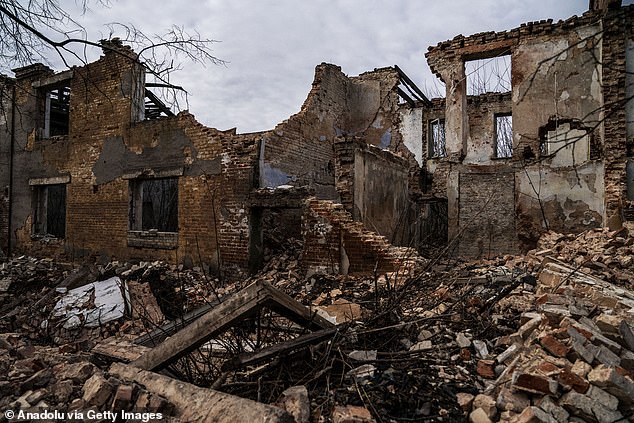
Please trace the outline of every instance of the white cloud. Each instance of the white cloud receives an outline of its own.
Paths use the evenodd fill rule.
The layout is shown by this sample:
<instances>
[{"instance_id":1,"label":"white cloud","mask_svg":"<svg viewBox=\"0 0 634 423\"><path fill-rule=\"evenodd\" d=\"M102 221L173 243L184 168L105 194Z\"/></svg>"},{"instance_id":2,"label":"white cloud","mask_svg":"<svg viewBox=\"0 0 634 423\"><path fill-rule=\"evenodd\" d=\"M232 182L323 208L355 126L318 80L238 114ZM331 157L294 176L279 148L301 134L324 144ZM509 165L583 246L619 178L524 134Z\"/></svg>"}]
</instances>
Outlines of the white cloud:
<instances>
[{"instance_id":1,"label":"white cloud","mask_svg":"<svg viewBox=\"0 0 634 423\"><path fill-rule=\"evenodd\" d=\"M188 89L190 111L204 124L222 129L237 127L240 132L271 129L278 123L298 111L310 89L315 66L323 61L339 65L346 74L354 75L374 68L398 64L421 88L434 84L434 78L429 72L424 55L427 47L460 34L468 35L482 31L511 29L524 22L550 18L556 20L582 14L587 9L587 0L542 0L529 2L518 0L462 0L440 1L400 0L315 0L307 1L285 0L265 1L245 0L193 2L176 1L162 2L160 7L152 0L119 1L105 9L93 4L92 10L80 19L96 39L100 38L98 31L106 23L115 21L133 24L147 33L160 32L174 24L196 29L206 37L222 41L213 46L215 55L228 61L226 67L211 65L204 67L185 62L182 70L174 75L171 81Z\"/></svg>"}]
</instances>

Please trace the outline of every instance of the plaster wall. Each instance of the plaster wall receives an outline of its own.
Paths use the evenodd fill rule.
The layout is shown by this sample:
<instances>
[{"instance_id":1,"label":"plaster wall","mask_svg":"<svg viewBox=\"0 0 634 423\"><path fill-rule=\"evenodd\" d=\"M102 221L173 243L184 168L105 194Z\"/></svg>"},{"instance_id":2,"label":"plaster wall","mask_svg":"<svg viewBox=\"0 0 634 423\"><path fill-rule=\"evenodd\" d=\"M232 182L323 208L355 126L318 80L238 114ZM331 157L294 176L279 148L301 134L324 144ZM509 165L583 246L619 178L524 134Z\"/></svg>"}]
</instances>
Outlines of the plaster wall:
<instances>
[{"instance_id":1,"label":"plaster wall","mask_svg":"<svg viewBox=\"0 0 634 423\"><path fill-rule=\"evenodd\" d=\"M572 168L551 168L546 166L536 165L531 166L522 171L517 173L517 195L518 235L525 248L533 248L540 233L548 229L564 233L578 233L588 229L602 226L605 213L605 205L604 200L605 192L604 179L605 165L600 162L588 162Z\"/></svg>"},{"instance_id":2,"label":"plaster wall","mask_svg":"<svg viewBox=\"0 0 634 423\"><path fill-rule=\"evenodd\" d=\"M423 111L422 107L415 108L403 107L400 112L401 118L400 132L405 146L413 153L415 159L419 166L422 166L423 162L424 139L423 130Z\"/></svg>"}]
</instances>

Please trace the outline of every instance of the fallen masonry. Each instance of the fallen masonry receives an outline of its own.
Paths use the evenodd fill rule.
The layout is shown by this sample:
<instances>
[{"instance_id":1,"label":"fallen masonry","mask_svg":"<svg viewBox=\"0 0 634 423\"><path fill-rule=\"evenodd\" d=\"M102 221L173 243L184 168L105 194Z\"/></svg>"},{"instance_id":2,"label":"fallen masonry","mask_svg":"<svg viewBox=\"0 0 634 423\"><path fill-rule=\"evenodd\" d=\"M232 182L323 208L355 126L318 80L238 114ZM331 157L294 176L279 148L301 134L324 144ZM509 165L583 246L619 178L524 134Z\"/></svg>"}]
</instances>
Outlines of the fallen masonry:
<instances>
[{"instance_id":1,"label":"fallen masonry","mask_svg":"<svg viewBox=\"0 0 634 423\"><path fill-rule=\"evenodd\" d=\"M389 419L394 421L607 422L628 421L634 414L633 283L607 282L605 270L566 257L566 250L617 242L623 252L634 244L627 232L596 229L573 238L550 233L543 237L538 248L523 256L511 256L485 261L459 261L441 256L400 274L334 276L325 273L290 279L288 270L301 250L290 250L271 259L269 266L249 279L222 284L199 269L186 269L160 262L108 263L88 272L69 264L21 256L2 264L0 277L14 280L3 297L0 342L0 407L35 412L48 410L84 415L90 409L104 412L157 413L177 421L379 421ZM94 327L64 327L63 321L44 325L68 291L58 288L62 282L83 273L74 290L118 277L126 303L126 315ZM151 291L153 277L170 286L170 277L183 282L174 288L185 324L165 319L162 309L174 312L176 304L162 304ZM28 291L20 305L13 304L11 292L31 284L38 289ZM100 301L95 299L68 309L77 317ZM335 317L342 303L347 311ZM168 329L168 336L155 336Z\"/></svg>"}]
</instances>

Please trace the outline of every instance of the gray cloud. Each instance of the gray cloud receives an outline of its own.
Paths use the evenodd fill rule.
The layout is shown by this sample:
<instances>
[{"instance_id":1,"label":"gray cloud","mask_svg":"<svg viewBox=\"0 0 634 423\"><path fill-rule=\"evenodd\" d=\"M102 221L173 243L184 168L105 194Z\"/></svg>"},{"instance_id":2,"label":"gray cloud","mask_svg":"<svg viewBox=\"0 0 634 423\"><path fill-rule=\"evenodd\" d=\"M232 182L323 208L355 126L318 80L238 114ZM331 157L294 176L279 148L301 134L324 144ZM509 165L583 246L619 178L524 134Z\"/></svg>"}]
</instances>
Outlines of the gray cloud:
<instances>
[{"instance_id":1,"label":"gray cloud","mask_svg":"<svg viewBox=\"0 0 634 423\"><path fill-rule=\"evenodd\" d=\"M206 37L222 41L214 45L214 54L228 62L226 66L200 66L185 62L182 70L174 74L172 82L185 87L189 93L189 109L204 124L222 129L237 127L239 132L248 132L273 128L279 122L298 111L310 88L315 65L325 61L339 65L346 74L353 75L375 68L397 64L422 88L434 86L435 79L430 73L424 57L427 47L460 34L467 35L483 31L510 29L524 22L550 18L556 20L582 14L587 8L587 0L539 0L528 2L520 0L461 0L439 1L401 0L315 0L307 1L285 0L265 1L245 0L193 2L174 1L158 4L151 0L113 1L109 8L93 7L81 20L94 38L105 36L102 25L109 22L131 23L148 33L160 31L174 24L196 29Z\"/></svg>"}]
</instances>

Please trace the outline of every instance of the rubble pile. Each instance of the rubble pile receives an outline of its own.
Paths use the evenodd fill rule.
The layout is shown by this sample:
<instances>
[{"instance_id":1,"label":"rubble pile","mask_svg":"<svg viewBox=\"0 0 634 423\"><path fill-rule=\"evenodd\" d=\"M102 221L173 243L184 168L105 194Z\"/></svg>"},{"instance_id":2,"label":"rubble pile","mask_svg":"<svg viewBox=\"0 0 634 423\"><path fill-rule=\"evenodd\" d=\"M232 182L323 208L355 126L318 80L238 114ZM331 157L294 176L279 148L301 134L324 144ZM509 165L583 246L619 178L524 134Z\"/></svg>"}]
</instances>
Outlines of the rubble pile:
<instances>
[{"instance_id":1,"label":"rubble pile","mask_svg":"<svg viewBox=\"0 0 634 423\"><path fill-rule=\"evenodd\" d=\"M628 422L634 415L634 293L578 271L555 259L547 258L542 263L533 308L521 314L521 327L515 333L497 339L495 345L500 353L487 355L478 361L477 371L488 383L480 395L459 394L458 398L473 422L566 422L571 421L604 422Z\"/></svg>"},{"instance_id":2,"label":"rubble pile","mask_svg":"<svg viewBox=\"0 0 634 423\"><path fill-rule=\"evenodd\" d=\"M616 231L611 231L607 228L596 228L577 235L565 235L551 231L543 235L539 240L537 254L541 256L553 256L575 267L579 267L585 272L596 276L604 280L634 290L634 237L628 236L626 228Z\"/></svg>"},{"instance_id":3,"label":"rubble pile","mask_svg":"<svg viewBox=\"0 0 634 423\"><path fill-rule=\"evenodd\" d=\"M81 421L87 420L102 421L108 419L104 412L125 410L132 416L139 416L160 413L164 416L171 416L174 407L164 398L148 391L142 386L112 377L90 362L91 355L86 353L69 353L62 347L47 347L31 345L25 342L19 334L13 333L0 334L0 365L3 369L0 373L0 410L21 410L27 413L39 413L45 410L56 410L58 414L46 420ZM76 411L81 413L84 418L68 418ZM94 418L87 417L91 410ZM102 418L95 417L100 413Z\"/></svg>"},{"instance_id":4,"label":"rubble pile","mask_svg":"<svg viewBox=\"0 0 634 423\"><path fill-rule=\"evenodd\" d=\"M202 399L218 395L239 409L257 409L275 421L288 421L289 413L302 422L444 421L449 422L625 422L634 417L634 296L622 274L629 275L632 240L625 232L594 230L575 237L548 233L537 249L524 256L507 256L489 260L428 265L413 272L347 275L314 274L303 277L297 267L302 245L294 245L269 259L260 273L244 280L223 281L210 277L203 268L186 269L160 262L112 263L80 267L23 257L0 265L0 280L9 280L0 302L4 316L0 323L0 407L34 410L41 409L156 413L179 422L212 412L210 407L187 407L182 388L167 389L173 382ZM177 362L164 357L171 378L138 364L159 346L192 330L188 323L205 320L215 310L228 320L203 343L184 345ZM103 299L118 292L114 302ZM302 321L301 313L314 317Z\"/></svg>"}]
</instances>

